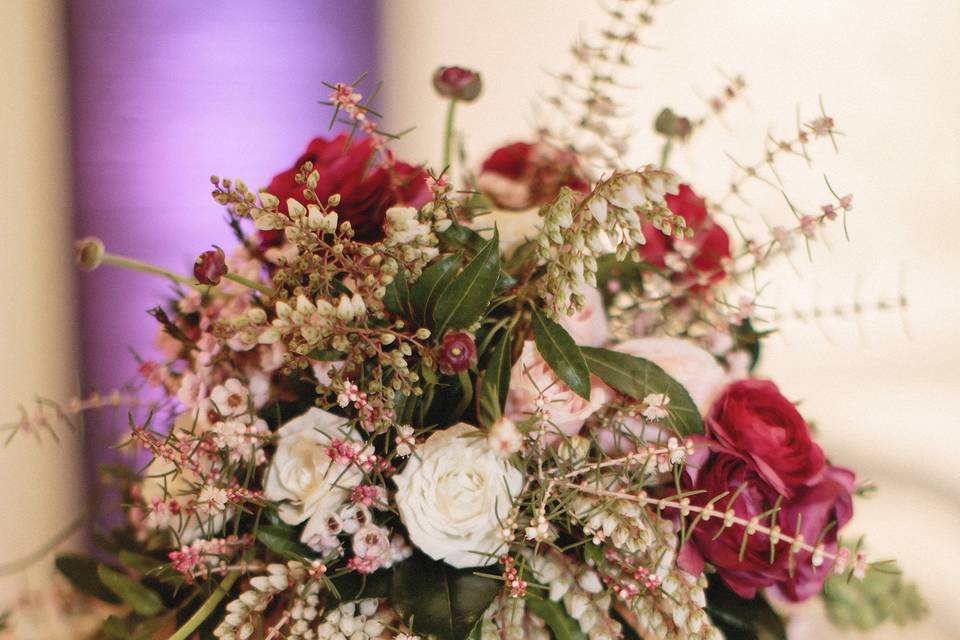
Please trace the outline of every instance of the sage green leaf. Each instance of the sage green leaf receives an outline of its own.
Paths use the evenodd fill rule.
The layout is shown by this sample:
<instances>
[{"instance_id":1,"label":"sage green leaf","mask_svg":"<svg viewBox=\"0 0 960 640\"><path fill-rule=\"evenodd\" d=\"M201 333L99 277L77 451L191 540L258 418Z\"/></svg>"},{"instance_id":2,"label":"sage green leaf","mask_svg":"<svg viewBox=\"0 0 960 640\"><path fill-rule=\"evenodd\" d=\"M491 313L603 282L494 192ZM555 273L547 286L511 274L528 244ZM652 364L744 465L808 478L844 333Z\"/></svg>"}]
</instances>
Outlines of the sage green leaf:
<instances>
[{"instance_id":1,"label":"sage green leaf","mask_svg":"<svg viewBox=\"0 0 960 640\"><path fill-rule=\"evenodd\" d=\"M582 631L577 621L570 617L561 603L544 598L535 598L529 595L526 599L526 606L528 610L545 622L550 629L555 640L587 640L587 636Z\"/></svg>"},{"instance_id":2,"label":"sage green leaf","mask_svg":"<svg viewBox=\"0 0 960 640\"><path fill-rule=\"evenodd\" d=\"M581 347L581 351L591 371L613 389L640 402L650 393L664 393L669 396L668 415L662 423L680 436L703 434L703 423L698 408L685 388L656 364L648 360L622 353L600 348Z\"/></svg>"},{"instance_id":3,"label":"sage green leaf","mask_svg":"<svg viewBox=\"0 0 960 640\"><path fill-rule=\"evenodd\" d=\"M475 569L457 569L441 561L432 560L420 552L415 552L413 556L394 567L391 588L391 603L406 621L412 621L413 629L418 634L431 634L443 640L462 640L467 637L502 586L502 581L495 578L477 575Z\"/></svg>"},{"instance_id":4,"label":"sage green leaf","mask_svg":"<svg viewBox=\"0 0 960 640\"><path fill-rule=\"evenodd\" d=\"M479 401L479 417L481 425L490 425L501 416L509 389L510 376L512 364L511 357L512 336L509 331L505 331L494 346L483 372L482 384L478 395Z\"/></svg>"},{"instance_id":5,"label":"sage green leaf","mask_svg":"<svg viewBox=\"0 0 960 640\"><path fill-rule=\"evenodd\" d=\"M590 378L590 370L580 349L566 330L535 308L533 314L533 326L535 343L538 351L560 380L581 397L589 399L591 387Z\"/></svg>"},{"instance_id":6,"label":"sage green leaf","mask_svg":"<svg viewBox=\"0 0 960 640\"><path fill-rule=\"evenodd\" d=\"M300 559L314 555L308 547L297 541L297 534L292 527L277 525L261 525L257 530L256 537L258 541L270 550L289 559Z\"/></svg>"},{"instance_id":7,"label":"sage green leaf","mask_svg":"<svg viewBox=\"0 0 960 640\"><path fill-rule=\"evenodd\" d=\"M118 604L122 601L102 583L96 570L99 564L93 557L83 555L67 553L58 555L55 559L55 565L58 571L65 576L74 587L81 592L90 595L110 604Z\"/></svg>"},{"instance_id":8,"label":"sage green leaf","mask_svg":"<svg viewBox=\"0 0 960 640\"><path fill-rule=\"evenodd\" d=\"M393 280L386 288L385 294L383 300L386 309L394 313L406 316L410 315L410 294L403 271L398 271Z\"/></svg>"},{"instance_id":9,"label":"sage green leaf","mask_svg":"<svg viewBox=\"0 0 960 640\"><path fill-rule=\"evenodd\" d=\"M111 591L119 597L137 613L147 617L156 615L164 609L163 603L159 595L147 587L126 575L101 564L97 567L97 573L102 583Z\"/></svg>"},{"instance_id":10,"label":"sage green leaf","mask_svg":"<svg viewBox=\"0 0 960 640\"><path fill-rule=\"evenodd\" d=\"M489 306L500 272L499 234L495 229L493 237L449 284L438 297L433 314L433 325L437 337L442 336L447 329L456 329L465 328L481 319Z\"/></svg>"},{"instance_id":11,"label":"sage green leaf","mask_svg":"<svg viewBox=\"0 0 960 640\"><path fill-rule=\"evenodd\" d=\"M105 619L101 629L103 634L108 638L116 640L130 640L133 633L132 624L132 620L130 620L113 615L110 615Z\"/></svg>"},{"instance_id":12,"label":"sage green leaf","mask_svg":"<svg viewBox=\"0 0 960 640\"><path fill-rule=\"evenodd\" d=\"M453 278L462 257L462 251L457 253L444 256L425 269L417 280L410 286L409 291L410 302L416 319L422 324L427 324L428 319L433 318L433 310L437 299Z\"/></svg>"},{"instance_id":13,"label":"sage green leaf","mask_svg":"<svg viewBox=\"0 0 960 640\"><path fill-rule=\"evenodd\" d=\"M713 578L707 590L707 602L706 611L713 622L724 634L727 640L787 640L786 628L782 619L771 607L760 593L752 599L741 598L730 590L719 579Z\"/></svg>"},{"instance_id":14,"label":"sage green leaf","mask_svg":"<svg viewBox=\"0 0 960 640\"><path fill-rule=\"evenodd\" d=\"M461 248L467 251L469 255L474 255L483 249L487 242L477 231L463 225L457 223L453 223L446 229L438 234L439 238L447 243Z\"/></svg>"},{"instance_id":15,"label":"sage green leaf","mask_svg":"<svg viewBox=\"0 0 960 640\"><path fill-rule=\"evenodd\" d=\"M118 555L118 559L122 565L142 574L145 574L156 569L165 563L151 556L125 550L121 550Z\"/></svg>"}]
</instances>

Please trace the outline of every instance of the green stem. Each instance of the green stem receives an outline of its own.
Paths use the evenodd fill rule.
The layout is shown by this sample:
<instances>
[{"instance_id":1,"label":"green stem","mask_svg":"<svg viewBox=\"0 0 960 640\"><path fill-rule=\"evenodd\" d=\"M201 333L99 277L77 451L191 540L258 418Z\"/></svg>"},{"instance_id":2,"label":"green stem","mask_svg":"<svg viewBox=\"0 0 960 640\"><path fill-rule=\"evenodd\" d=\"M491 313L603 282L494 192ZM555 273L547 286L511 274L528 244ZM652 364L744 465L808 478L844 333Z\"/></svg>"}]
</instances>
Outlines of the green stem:
<instances>
[{"instance_id":1,"label":"green stem","mask_svg":"<svg viewBox=\"0 0 960 640\"><path fill-rule=\"evenodd\" d=\"M459 418L466 409L469 406L474 394L473 385L469 375L469 372L465 370L458 373L458 377L462 388L463 395L453 413L454 417Z\"/></svg>"},{"instance_id":2,"label":"green stem","mask_svg":"<svg viewBox=\"0 0 960 640\"><path fill-rule=\"evenodd\" d=\"M199 283L195 280L158 266L129 257L106 253L100 261L104 264L164 277L174 281L194 288L202 292L208 291L210 287ZM260 292L268 296L273 296L276 292L270 287L233 273L227 273L223 277L244 286Z\"/></svg>"},{"instance_id":3,"label":"green stem","mask_svg":"<svg viewBox=\"0 0 960 640\"><path fill-rule=\"evenodd\" d=\"M443 164L444 170L448 170L451 164L454 130L455 113L457 101L455 98L451 98L449 102L447 113L445 130L443 148Z\"/></svg>"},{"instance_id":4,"label":"green stem","mask_svg":"<svg viewBox=\"0 0 960 640\"><path fill-rule=\"evenodd\" d=\"M673 141L672 137L668 137L662 148L660 162L660 166L662 169L666 169L668 165L668 161L671 151L672 151Z\"/></svg>"},{"instance_id":5,"label":"green stem","mask_svg":"<svg viewBox=\"0 0 960 640\"><path fill-rule=\"evenodd\" d=\"M209 617L236 582L240 575L239 569L230 572L216 589L201 606L168 640L187 640L194 631Z\"/></svg>"}]
</instances>

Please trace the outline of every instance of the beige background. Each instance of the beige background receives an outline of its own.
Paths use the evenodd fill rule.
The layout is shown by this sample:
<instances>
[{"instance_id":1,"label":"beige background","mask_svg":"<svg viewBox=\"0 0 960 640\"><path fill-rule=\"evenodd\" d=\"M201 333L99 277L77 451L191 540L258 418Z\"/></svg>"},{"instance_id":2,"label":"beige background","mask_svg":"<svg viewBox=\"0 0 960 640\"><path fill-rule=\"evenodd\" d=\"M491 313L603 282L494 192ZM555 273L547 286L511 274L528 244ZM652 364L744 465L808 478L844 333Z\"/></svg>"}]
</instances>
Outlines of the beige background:
<instances>
[{"instance_id":1,"label":"beige background","mask_svg":"<svg viewBox=\"0 0 960 640\"><path fill-rule=\"evenodd\" d=\"M828 201L822 174L842 193L853 192L855 205L849 223L853 243L846 243L839 228L829 234L831 250L815 246L812 264L802 250L767 275L772 282L766 300L785 310L852 303L855 297L865 304L882 297L895 298L903 288L909 297L908 333L898 313L869 313L859 322L783 323L784 337L772 340L762 368L817 421L823 442L835 463L850 465L882 487L878 496L859 503L854 529L867 531L874 557L898 557L910 576L920 581L934 611L927 624L910 631L915 638L957 638L960 618L954 603L960 582L960 423L954 405L960 398L960 295L957 244L960 239L960 45L960 1L932 0L921 2L809 0L802 2L689 0L664 3L628 78L630 121L636 132L632 158L638 165L657 160L658 146L648 133L654 115L665 105L694 116L706 109L702 98L722 86L721 72L746 76L747 98L731 107L720 122L709 125L690 147L675 154L675 167L702 192L719 197L733 167L725 152L746 163L761 159L765 132L791 133L798 104L806 116L816 116L820 95L843 133L839 156L826 144L810 148L818 165L811 171L802 160L784 162L780 171L792 200L809 209ZM587 0L385 2L384 100L393 130L419 126L397 146L410 159L438 162L444 105L428 98L429 76L437 64L469 65L483 72L486 92L480 101L461 110L460 124L475 162L502 142L529 134L533 122L530 98L548 84L543 71L567 68L566 48L574 36L604 22L597 4ZM760 184L747 193L752 206L736 205L736 215L790 226L792 218L779 193ZM814 625L807 637L829 637ZM873 637L899 637L895 627Z\"/></svg>"},{"instance_id":2,"label":"beige background","mask_svg":"<svg viewBox=\"0 0 960 640\"><path fill-rule=\"evenodd\" d=\"M29 2L0 2L0 188L3 204L0 208L0 425L15 418L18 402L28 407L35 394L66 401L75 386L77 370L73 347L76 315L72 289L71 222L68 196L70 187L65 56L62 49L65 30L60 3L55 0L33 0ZM79 438L66 433L60 446L44 436L42 445L31 437L18 436L7 448L0 447L0 564L15 560L40 547L82 511ZM43 563L24 575L0 578L0 603L7 603L16 593L42 588L52 568Z\"/></svg>"}]
</instances>

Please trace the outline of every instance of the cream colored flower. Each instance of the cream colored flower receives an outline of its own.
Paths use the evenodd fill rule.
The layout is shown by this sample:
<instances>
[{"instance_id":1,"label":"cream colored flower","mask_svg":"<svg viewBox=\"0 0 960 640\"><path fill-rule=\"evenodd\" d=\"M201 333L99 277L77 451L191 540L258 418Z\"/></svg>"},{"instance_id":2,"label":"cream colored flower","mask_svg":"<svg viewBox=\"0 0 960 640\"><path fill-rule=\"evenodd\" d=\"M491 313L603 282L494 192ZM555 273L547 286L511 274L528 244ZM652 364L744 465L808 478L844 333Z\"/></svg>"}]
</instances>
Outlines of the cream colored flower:
<instances>
[{"instance_id":1,"label":"cream colored flower","mask_svg":"<svg viewBox=\"0 0 960 640\"><path fill-rule=\"evenodd\" d=\"M267 500L281 502L278 512L281 519L288 524L298 524L308 519L326 520L348 499L350 489L361 481L363 476L361 470L354 465L345 465L328 456L328 447L332 439L358 441L359 437L354 430L348 428L346 419L317 408L311 408L307 412L283 425L278 431L279 441L266 478L264 496Z\"/></svg>"},{"instance_id":2,"label":"cream colored flower","mask_svg":"<svg viewBox=\"0 0 960 640\"><path fill-rule=\"evenodd\" d=\"M488 565L497 562L497 553L503 544L497 534L522 486L523 476L520 471L499 458L476 427L460 423L445 430L435 432L419 447L402 472L394 478L397 487L396 500L400 514L413 543L429 556L458 568Z\"/></svg>"}]
</instances>

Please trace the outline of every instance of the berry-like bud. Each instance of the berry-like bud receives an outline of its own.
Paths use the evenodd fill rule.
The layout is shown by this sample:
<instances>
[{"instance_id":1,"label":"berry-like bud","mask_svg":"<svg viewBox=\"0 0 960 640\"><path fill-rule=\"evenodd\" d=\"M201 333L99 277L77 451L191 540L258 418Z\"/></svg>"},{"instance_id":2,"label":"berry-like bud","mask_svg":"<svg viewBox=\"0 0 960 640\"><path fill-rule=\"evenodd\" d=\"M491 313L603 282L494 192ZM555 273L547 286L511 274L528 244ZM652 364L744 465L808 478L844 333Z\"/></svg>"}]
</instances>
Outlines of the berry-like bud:
<instances>
[{"instance_id":1,"label":"berry-like bud","mask_svg":"<svg viewBox=\"0 0 960 640\"><path fill-rule=\"evenodd\" d=\"M439 67L435 72L433 78L433 85L437 92L442 96L465 102L471 102L479 96L482 88L482 83L480 74L474 71L460 67L453 66L451 67Z\"/></svg>"},{"instance_id":2,"label":"berry-like bud","mask_svg":"<svg viewBox=\"0 0 960 640\"><path fill-rule=\"evenodd\" d=\"M440 345L439 362L441 371L446 374L461 373L477 363L477 357L476 346L473 335L466 331L456 330L445 334Z\"/></svg>"},{"instance_id":3,"label":"berry-like bud","mask_svg":"<svg viewBox=\"0 0 960 640\"><path fill-rule=\"evenodd\" d=\"M75 259L78 266L81 270L87 271L91 271L95 269L100 265L105 254L105 248L104 244L99 238L93 237L88 237L77 241L75 245Z\"/></svg>"},{"instance_id":4,"label":"berry-like bud","mask_svg":"<svg viewBox=\"0 0 960 640\"><path fill-rule=\"evenodd\" d=\"M209 250L204 252L198 256L195 262L193 271L195 277L200 284L211 285L217 285L220 281L222 277L228 270L225 261L225 256L224 252L221 248L214 245L214 249Z\"/></svg>"},{"instance_id":5,"label":"berry-like bud","mask_svg":"<svg viewBox=\"0 0 960 640\"><path fill-rule=\"evenodd\" d=\"M672 138L686 139L692 131L692 123L688 118L676 115L670 108L665 108L657 115L654 125L655 130L659 133L667 137Z\"/></svg>"}]
</instances>

